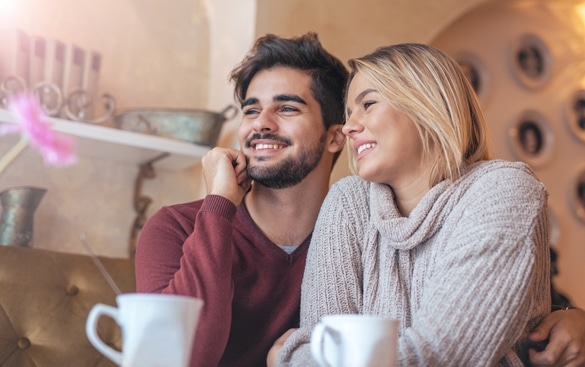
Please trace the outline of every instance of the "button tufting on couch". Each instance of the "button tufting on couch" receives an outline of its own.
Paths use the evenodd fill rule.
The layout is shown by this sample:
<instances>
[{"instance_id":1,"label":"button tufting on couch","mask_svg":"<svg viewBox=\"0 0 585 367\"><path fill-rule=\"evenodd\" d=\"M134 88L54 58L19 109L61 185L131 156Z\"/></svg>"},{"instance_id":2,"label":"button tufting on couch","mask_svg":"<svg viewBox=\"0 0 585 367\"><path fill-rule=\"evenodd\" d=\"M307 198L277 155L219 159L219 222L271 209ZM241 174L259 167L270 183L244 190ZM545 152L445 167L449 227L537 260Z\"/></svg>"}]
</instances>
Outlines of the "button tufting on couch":
<instances>
[{"instance_id":1,"label":"button tufting on couch","mask_svg":"<svg viewBox=\"0 0 585 367\"><path fill-rule=\"evenodd\" d=\"M115 294L89 256L39 249L0 245L0 367L56 367L115 366L91 346L85 334L85 321L92 306L97 303L115 305ZM135 292L134 262L130 259L122 259L99 257L103 264L123 293ZM121 345L121 333L114 321L108 318L101 318L98 327L98 331L103 340L119 350Z\"/></svg>"}]
</instances>

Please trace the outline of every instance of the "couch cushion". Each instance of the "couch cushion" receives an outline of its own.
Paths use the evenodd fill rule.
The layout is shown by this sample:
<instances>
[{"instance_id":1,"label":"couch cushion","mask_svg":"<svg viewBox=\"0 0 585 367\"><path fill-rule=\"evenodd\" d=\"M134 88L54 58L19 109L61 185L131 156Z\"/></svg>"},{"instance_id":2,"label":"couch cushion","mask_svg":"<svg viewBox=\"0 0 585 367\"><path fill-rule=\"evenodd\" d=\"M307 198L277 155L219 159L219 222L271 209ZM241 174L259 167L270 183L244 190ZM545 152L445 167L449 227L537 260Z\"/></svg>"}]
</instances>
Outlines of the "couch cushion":
<instances>
[{"instance_id":1,"label":"couch cushion","mask_svg":"<svg viewBox=\"0 0 585 367\"><path fill-rule=\"evenodd\" d=\"M71 366L115 366L89 344L85 332L85 322L91 307L97 303L115 305L115 294L89 256L39 249L0 245L0 366L38 367ZM135 292L134 260L99 257L103 264L123 293ZM105 342L120 350L121 336L118 326L110 318L102 318L98 326L98 332Z\"/></svg>"}]
</instances>

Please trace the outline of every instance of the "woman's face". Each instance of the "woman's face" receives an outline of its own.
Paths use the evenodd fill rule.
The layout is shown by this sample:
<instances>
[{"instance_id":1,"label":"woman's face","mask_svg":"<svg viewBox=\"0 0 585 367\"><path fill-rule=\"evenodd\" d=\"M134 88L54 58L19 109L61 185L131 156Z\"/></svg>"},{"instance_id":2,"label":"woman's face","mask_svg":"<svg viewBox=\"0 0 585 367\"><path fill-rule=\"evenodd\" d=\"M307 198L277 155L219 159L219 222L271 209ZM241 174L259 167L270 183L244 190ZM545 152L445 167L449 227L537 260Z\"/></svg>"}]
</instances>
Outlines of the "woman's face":
<instances>
[{"instance_id":1,"label":"woman's face","mask_svg":"<svg viewBox=\"0 0 585 367\"><path fill-rule=\"evenodd\" d=\"M344 134L349 138L350 146L356 153L359 176L368 181L387 184L395 189L409 187L421 180L425 180L424 185L428 184L428 172L422 164L422 144L413 122L402 112L385 101L370 81L358 72L350 83L346 103L348 118L343 128Z\"/></svg>"}]
</instances>

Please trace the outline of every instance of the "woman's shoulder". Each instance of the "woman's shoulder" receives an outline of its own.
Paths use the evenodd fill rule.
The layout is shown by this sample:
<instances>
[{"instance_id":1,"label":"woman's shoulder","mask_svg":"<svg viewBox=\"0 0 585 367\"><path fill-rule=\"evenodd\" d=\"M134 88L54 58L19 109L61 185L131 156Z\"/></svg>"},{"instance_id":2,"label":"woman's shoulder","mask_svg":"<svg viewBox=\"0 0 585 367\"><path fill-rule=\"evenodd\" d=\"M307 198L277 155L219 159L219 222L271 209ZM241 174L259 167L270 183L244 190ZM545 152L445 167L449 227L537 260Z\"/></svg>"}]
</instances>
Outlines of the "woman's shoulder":
<instances>
[{"instance_id":1,"label":"woman's shoulder","mask_svg":"<svg viewBox=\"0 0 585 367\"><path fill-rule=\"evenodd\" d=\"M461 179L463 186L469 186L470 192L474 192L483 197L504 197L517 198L522 201L529 198L536 199L539 197L544 201L548 195L545 185L541 182L531 168L526 163L501 160L491 160L474 164L469 171L464 174ZM467 181L467 185L463 184Z\"/></svg>"},{"instance_id":2,"label":"woman's shoulder","mask_svg":"<svg viewBox=\"0 0 585 367\"><path fill-rule=\"evenodd\" d=\"M335 182L330 188L324 203L324 207L329 206L340 207L349 206L357 206L368 205L369 200L371 183L362 179L356 175L351 175L342 178Z\"/></svg>"},{"instance_id":3,"label":"woman's shoulder","mask_svg":"<svg viewBox=\"0 0 585 367\"><path fill-rule=\"evenodd\" d=\"M490 160L476 163L470 167L469 171L464 175L464 179L469 179L484 182L482 183L493 182L498 182L500 185L508 183L523 183L523 186L531 186L543 188L544 186L530 167L530 166L523 162L499 160Z\"/></svg>"},{"instance_id":4,"label":"woman's shoulder","mask_svg":"<svg viewBox=\"0 0 585 367\"><path fill-rule=\"evenodd\" d=\"M336 183L335 181L334 185L339 184L343 185L360 184L367 184L368 182L364 180L357 175L353 174L340 178Z\"/></svg>"},{"instance_id":5,"label":"woman's shoulder","mask_svg":"<svg viewBox=\"0 0 585 367\"><path fill-rule=\"evenodd\" d=\"M340 179L333 184L330 189L330 192L335 192L362 191L367 191L370 185L370 182L363 180L359 176L355 175L350 175Z\"/></svg>"}]
</instances>

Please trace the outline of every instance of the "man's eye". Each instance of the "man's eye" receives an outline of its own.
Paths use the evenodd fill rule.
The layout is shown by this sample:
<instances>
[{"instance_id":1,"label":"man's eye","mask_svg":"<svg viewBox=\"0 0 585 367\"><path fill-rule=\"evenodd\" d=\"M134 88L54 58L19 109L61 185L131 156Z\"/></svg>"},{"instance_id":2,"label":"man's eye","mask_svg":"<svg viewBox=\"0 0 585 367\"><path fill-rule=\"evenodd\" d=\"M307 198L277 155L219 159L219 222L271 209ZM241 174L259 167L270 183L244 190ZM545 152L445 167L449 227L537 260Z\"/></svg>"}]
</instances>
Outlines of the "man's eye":
<instances>
[{"instance_id":1,"label":"man's eye","mask_svg":"<svg viewBox=\"0 0 585 367\"><path fill-rule=\"evenodd\" d=\"M258 113L260 112L256 109L251 108L247 109L244 109L242 112L243 115L253 115Z\"/></svg>"},{"instance_id":2,"label":"man's eye","mask_svg":"<svg viewBox=\"0 0 585 367\"><path fill-rule=\"evenodd\" d=\"M282 112L298 112L298 109L294 107L290 106L283 106L281 109Z\"/></svg>"}]
</instances>

